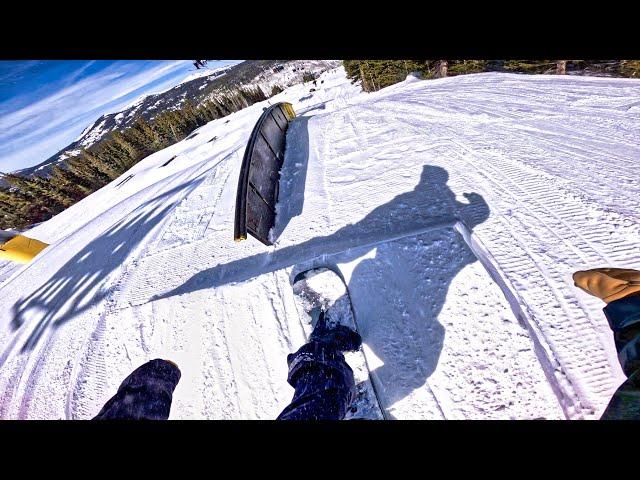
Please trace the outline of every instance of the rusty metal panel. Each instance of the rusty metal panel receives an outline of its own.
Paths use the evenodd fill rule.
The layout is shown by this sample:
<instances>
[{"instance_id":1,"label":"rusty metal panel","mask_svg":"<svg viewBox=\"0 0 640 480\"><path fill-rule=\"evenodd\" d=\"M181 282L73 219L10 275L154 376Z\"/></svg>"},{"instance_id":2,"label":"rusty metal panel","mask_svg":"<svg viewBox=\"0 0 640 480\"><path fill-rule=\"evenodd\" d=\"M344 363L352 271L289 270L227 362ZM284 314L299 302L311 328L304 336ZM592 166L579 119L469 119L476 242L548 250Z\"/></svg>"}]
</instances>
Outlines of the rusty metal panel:
<instances>
[{"instance_id":1,"label":"rusty metal panel","mask_svg":"<svg viewBox=\"0 0 640 480\"><path fill-rule=\"evenodd\" d=\"M257 139L255 148L252 156L251 167L249 170L249 182L265 200L267 204L274 208L277 200L275 190L278 183L280 166L278 162L274 161L274 155L270 148L264 139L261 136Z\"/></svg>"},{"instance_id":2,"label":"rusty metal panel","mask_svg":"<svg viewBox=\"0 0 640 480\"><path fill-rule=\"evenodd\" d=\"M278 197L280 170L284 161L286 133L289 123L295 115L292 108L291 104L280 103L267 108L263 113L256 124L249 139L245 152L239 180L236 202L234 237L236 241L246 239L248 233L266 245L270 245L269 233L275 222L275 208Z\"/></svg>"},{"instance_id":3,"label":"rusty metal panel","mask_svg":"<svg viewBox=\"0 0 640 480\"><path fill-rule=\"evenodd\" d=\"M254 190L250 188L247 195L247 231L259 240L266 244L270 244L269 239L269 232L275 221L275 212L273 208L266 204L260 196Z\"/></svg>"},{"instance_id":4,"label":"rusty metal panel","mask_svg":"<svg viewBox=\"0 0 640 480\"><path fill-rule=\"evenodd\" d=\"M260 137L262 137L271 151L274 156L275 154L278 163L280 164L283 160L284 156L285 136L286 129L284 130L280 129L276 122L272 117L268 117L262 127ZM261 144L259 137L256 141L256 147L260 148Z\"/></svg>"},{"instance_id":5,"label":"rusty metal panel","mask_svg":"<svg viewBox=\"0 0 640 480\"><path fill-rule=\"evenodd\" d=\"M272 110L272 114L274 118L274 119L278 125L282 130L286 130L287 125L288 121L281 108L277 108Z\"/></svg>"}]
</instances>

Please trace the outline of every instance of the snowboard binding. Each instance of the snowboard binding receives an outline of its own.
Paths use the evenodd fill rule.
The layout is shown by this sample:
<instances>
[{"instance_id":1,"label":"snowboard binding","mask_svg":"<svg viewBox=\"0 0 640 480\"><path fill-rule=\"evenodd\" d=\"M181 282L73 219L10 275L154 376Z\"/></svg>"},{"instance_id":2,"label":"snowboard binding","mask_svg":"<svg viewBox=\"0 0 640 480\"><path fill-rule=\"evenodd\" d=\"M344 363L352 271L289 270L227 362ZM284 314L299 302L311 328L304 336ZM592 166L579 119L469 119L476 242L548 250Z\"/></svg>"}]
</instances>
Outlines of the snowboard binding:
<instances>
[{"instance_id":1,"label":"snowboard binding","mask_svg":"<svg viewBox=\"0 0 640 480\"><path fill-rule=\"evenodd\" d=\"M320 268L299 273L294 280L294 292L303 302L304 309L311 319L313 330L309 340L332 346L340 351L355 351L359 349L362 343L361 337L355 330L349 297L343 283L336 281L336 273L326 268Z\"/></svg>"},{"instance_id":2,"label":"snowboard binding","mask_svg":"<svg viewBox=\"0 0 640 480\"><path fill-rule=\"evenodd\" d=\"M327 314L323 311L321 311L313 331L309 339L312 342L316 342L333 347L337 350L342 352L351 351L355 351L359 349L362 343L361 337L358 333L347 326L337 323L331 324L327 319Z\"/></svg>"},{"instance_id":3,"label":"snowboard binding","mask_svg":"<svg viewBox=\"0 0 640 480\"><path fill-rule=\"evenodd\" d=\"M308 335L308 340L317 344L321 350L332 356L333 352L342 353L353 372L356 383L356 398L352 403L345 419L384 419L384 413L380 407L380 403L370 378L370 374L363 348L361 336L357 331L356 320L347 286L339 273L325 267L320 267L298 273L293 280L293 291L295 296L297 309L301 315L303 326Z\"/></svg>"}]
</instances>

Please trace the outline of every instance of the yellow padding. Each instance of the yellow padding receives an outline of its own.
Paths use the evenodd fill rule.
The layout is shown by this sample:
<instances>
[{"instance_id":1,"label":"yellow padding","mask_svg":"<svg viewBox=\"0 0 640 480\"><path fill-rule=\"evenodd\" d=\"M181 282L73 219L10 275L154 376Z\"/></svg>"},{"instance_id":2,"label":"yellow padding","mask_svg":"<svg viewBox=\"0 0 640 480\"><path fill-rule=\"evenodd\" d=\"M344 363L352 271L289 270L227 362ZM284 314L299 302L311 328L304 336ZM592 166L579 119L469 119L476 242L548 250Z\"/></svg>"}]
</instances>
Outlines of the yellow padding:
<instances>
[{"instance_id":1,"label":"yellow padding","mask_svg":"<svg viewBox=\"0 0 640 480\"><path fill-rule=\"evenodd\" d=\"M286 113L290 120L296 117L295 111L294 110L291 103L284 103L284 106L283 104Z\"/></svg>"},{"instance_id":2,"label":"yellow padding","mask_svg":"<svg viewBox=\"0 0 640 480\"><path fill-rule=\"evenodd\" d=\"M22 263L28 263L39 253L49 245L45 243L22 235L18 235L16 236L0 246L0 260L7 260Z\"/></svg>"}]
</instances>

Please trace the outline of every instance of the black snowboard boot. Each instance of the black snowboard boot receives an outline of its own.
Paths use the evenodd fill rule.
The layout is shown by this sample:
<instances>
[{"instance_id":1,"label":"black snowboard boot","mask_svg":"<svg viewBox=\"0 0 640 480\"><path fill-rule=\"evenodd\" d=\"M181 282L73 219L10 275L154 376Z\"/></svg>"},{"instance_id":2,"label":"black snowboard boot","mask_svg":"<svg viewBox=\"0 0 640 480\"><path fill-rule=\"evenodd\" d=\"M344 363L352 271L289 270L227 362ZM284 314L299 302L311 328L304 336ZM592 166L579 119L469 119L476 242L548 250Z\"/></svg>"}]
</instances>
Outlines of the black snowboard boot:
<instances>
[{"instance_id":1,"label":"black snowboard boot","mask_svg":"<svg viewBox=\"0 0 640 480\"><path fill-rule=\"evenodd\" d=\"M322 310L319 315L317 322L309 339L310 342L317 342L332 347L341 352L358 350L362 342L360 335L355 331L348 327L330 318L330 312L326 312Z\"/></svg>"}]
</instances>

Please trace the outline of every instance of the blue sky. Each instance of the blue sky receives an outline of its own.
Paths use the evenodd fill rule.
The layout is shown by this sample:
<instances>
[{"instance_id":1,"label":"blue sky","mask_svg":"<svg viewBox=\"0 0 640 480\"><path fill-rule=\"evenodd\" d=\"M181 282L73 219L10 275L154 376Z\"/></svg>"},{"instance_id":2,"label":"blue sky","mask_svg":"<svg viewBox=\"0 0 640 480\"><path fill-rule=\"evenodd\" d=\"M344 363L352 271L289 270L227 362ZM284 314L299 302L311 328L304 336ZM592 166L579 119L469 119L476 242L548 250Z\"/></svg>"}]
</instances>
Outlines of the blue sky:
<instances>
[{"instance_id":1,"label":"blue sky","mask_svg":"<svg viewBox=\"0 0 640 480\"><path fill-rule=\"evenodd\" d=\"M77 61L0 61L0 172L10 172L40 163L76 139L84 129L103 114L121 110L141 96L164 90L180 82L195 71L191 60L163 61L115 61L109 60ZM210 61L208 67L213 68L237 61Z\"/></svg>"}]
</instances>

